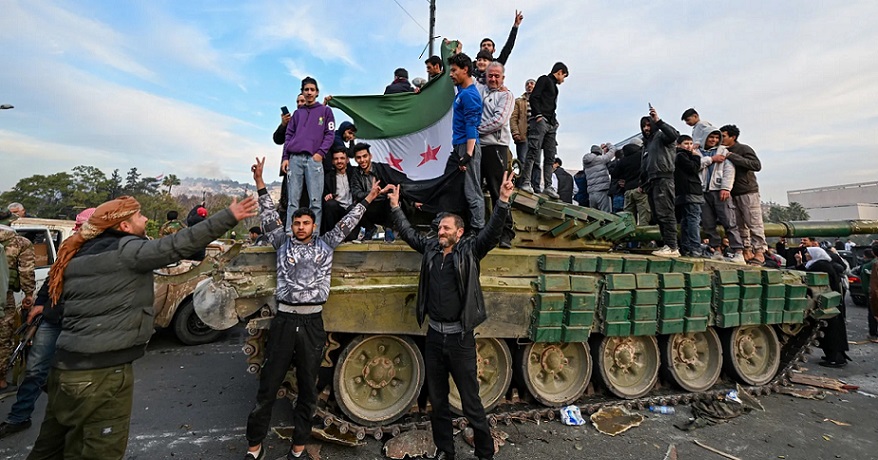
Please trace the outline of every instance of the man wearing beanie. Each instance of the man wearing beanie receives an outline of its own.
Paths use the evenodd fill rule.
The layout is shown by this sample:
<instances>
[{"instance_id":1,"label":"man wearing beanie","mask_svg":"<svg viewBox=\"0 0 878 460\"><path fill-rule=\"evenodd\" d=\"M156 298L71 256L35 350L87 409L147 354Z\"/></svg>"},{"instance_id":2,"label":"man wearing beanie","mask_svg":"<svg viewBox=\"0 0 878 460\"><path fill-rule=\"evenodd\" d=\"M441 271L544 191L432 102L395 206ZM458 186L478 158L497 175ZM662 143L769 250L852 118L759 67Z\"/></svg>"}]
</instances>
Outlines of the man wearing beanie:
<instances>
[{"instance_id":1,"label":"man wearing beanie","mask_svg":"<svg viewBox=\"0 0 878 460\"><path fill-rule=\"evenodd\" d=\"M257 203L254 197L233 201L229 207L198 224L161 239L149 241L145 236L147 218L140 213L140 204L132 197L124 196L100 205L79 231L62 243L48 279L48 300L50 305L64 304L60 335L57 340L54 366L48 377L48 404L40 432L28 459L71 458L122 459L127 446L133 395L133 361L143 356L154 327L153 270L177 261L200 249L235 226L239 220L255 215Z\"/></svg>"},{"instance_id":2,"label":"man wearing beanie","mask_svg":"<svg viewBox=\"0 0 878 460\"><path fill-rule=\"evenodd\" d=\"M394 79L392 83L386 87L384 95L409 92L415 92L414 88L409 81L409 76L407 70L403 68L397 68L394 73Z\"/></svg>"}]
</instances>

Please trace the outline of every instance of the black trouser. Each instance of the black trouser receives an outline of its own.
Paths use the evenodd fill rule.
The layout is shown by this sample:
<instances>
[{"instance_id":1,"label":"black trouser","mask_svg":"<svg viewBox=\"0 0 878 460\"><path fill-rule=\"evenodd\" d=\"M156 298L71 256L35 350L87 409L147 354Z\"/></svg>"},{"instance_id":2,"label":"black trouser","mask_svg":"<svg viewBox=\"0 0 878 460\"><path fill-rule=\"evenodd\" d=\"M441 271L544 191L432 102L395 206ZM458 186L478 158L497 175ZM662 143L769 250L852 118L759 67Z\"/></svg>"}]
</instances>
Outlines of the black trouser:
<instances>
[{"instance_id":1,"label":"black trouser","mask_svg":"<svg viewBox=\"0 0 878 460\"><path fill-rule=\"evenodd\" d=\"M650 181L650 195L654 204L654 212L655 220L657 221L664 245L672 249L677 249L677 228L675 216L675 186L673 178L657 178Z\"/></svg>"},{"instance_id":2,"label":"black trouser","mask_svg":"<svg viewBox=\"0 0 878 460\"><path fill-rule=\"evenodd\" d=\"M321 227L320 234L323 235L331 231L342 218L347 214L351 207L352 206L345 207L333 198L322 203ZM345 241L351 241L355 239L359 236L359 230L353 231L345 238Z\"/></svg>"},{"instance_id":3,"label":"black trouser","mask_svg":"<svg viewBox=\"0 0 878 460\"><path fill-rule=\"evenodd\" d=\"M843 353L849 350L849 347L845 321L846 313L847 312L843 301L838 307L840 314L826 320L826 327L822 328L824 334L823 338L819 340L821 348L826 356L831 359L836 359L838 353Z\"/></svg>"},{"instance_id":4,"label":"black trouser","mask_svg":"<svg viewBox=\"0 0 878 460\"><path fill-rule=\"evenodd\" d=\"M390 212L391 212L389 199L388 199L374 201L368 205L366 211L360 221L360 226L374 229L374 225L382 225L383 227L390 228L391 224Z\"/></svg>"},{"instance_id":5,"label":"black trouser","mask_svg":"<svg viewBox=\"0 0 878 460\"><path fill-rule=\"evenodd\" d=\"M318 370L321 363L326 337L321 313L302 315L279 312L271 321L265 353L266 357L261 372L256 405L248 417L246 437L251 447L261 444L267 435L271 419L272 409L277 397L277 393L291 365L295 365L298 390L296 403L293 415L294 431L292 445L304 445L311 435L311 420L315 413L317 397L316 383Z\"/></svg>"},{"instance_id":6,"label":"black trouser","mask_svg":"<svg viewBox=\"0 0 878 460\"><path fill-rule=\"evenodd\" d=\"M453 456L455 450L454 446L452 420L448 396L450 391L449 374L453 378L458 390L464 413L474 431L475 451L477 458L493 459L494 445L482 403L479 394L479 383L477 377L477 369L475 339L472 332L448 334L443 334L428 327L425 345L425 361L427 384L432 406L431 423L433 440L438 449Z\"/></svg>"},{"instance_id":7,"label":"black trouser","mask_svg":"<svg viewBox=\"0 0 878 460\"><path fill-rule=\"evenodd\" d=\"M868 320L868 334L873 337L878 336L878 321L875 317L872 311L868 297L868 286L864 286L866 291L867 297L866 308Z\"/></svg>"},{"instance_id":8,"label":"black trouser","mask_svg":"<svg viewBox=\"0 0 878 460\"><path fill-rule=\"evenodd\" d=\"M482 153L481 174L487 186L488 191L491 198L492 206L496 206L499 199L499 193L503 178L503 174L507 169L507 158L508 146L494 145L482 146ZM501 241L511 241L514 237L512 217L511 213L507 213L501 237Z\"/></svg>"}]
</instances>

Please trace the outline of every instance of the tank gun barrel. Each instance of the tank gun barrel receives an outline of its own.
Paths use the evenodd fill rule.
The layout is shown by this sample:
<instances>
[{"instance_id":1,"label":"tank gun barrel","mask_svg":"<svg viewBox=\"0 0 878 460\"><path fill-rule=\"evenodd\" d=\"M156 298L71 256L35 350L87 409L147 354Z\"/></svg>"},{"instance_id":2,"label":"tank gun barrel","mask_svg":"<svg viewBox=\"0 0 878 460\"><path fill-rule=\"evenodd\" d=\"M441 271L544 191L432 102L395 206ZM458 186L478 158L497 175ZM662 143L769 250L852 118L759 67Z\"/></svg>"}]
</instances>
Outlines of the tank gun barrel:
<instances>
[{"instance_id":1,"label":"tank gun barrel","mask_svg":"<svg viewBox=\"0 0 878 460\"><path fill-rule=\"evenodd\" d=\"M785 237L789 238L814 237L845 237L853 235L878 234L878 220L840 220L836 221L792 221L776 223L764 222L765 237ZM658 226L638 226L630 239L636 241L660 240L661 237Z\"/></svg>"}]
</instances>

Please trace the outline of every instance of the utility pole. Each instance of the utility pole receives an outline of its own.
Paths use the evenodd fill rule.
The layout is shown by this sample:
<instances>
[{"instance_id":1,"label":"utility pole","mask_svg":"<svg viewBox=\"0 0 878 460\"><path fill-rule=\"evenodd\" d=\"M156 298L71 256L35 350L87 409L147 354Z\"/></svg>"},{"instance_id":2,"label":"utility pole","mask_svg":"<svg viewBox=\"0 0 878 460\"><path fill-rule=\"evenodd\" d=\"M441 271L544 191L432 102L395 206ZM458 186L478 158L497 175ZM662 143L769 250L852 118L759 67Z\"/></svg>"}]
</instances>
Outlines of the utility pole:
<instances>
[{"instance_id":1,"label":"utility pole","mask_svg":"<svg viewBox=\"0 0 878 460\"><path fill-rule=\"evenodd\" d=\"M429 56L433 56L434 52L433 39L434 41L435 20L436 0L430 0L430 12L429 35L428 39L429 41Z\"/></svg>"}]
</instances>

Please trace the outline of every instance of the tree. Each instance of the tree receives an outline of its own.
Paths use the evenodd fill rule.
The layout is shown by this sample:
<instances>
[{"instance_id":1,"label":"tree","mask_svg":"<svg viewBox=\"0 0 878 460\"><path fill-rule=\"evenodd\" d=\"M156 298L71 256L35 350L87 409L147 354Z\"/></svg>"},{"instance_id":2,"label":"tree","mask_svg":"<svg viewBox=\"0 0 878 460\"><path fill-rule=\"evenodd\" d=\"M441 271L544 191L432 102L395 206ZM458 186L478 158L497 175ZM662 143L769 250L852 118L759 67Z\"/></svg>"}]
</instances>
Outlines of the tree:
<instances>
[{"instance_id":1,"label":"tree","mask_svg":"<svg viewBox=\"0 0 878 460\"><path fill-rule=\"evenodd\" d=\"M71 205L79 210L91 207L95 207L107 200L108 198L109 181L101 170L95 167L81 165L73 168L73 179L74 189L71 198Z\"/></svg>"},{"instance_id":2,"label":"tree","mask_svg":"<svg viewBox=\"0 0 878 460\"><path fill-rule=\"evenodd\" d=\"M810 216L806 209L798 202L791 202L787 210L787 216L789 220L796 221L808 221L810 218Z\"/></svg>"},{"instance_id":3,"label":"tree","mask_svg":"<svg viewBox=\"0 0 878 460\"><path fill-rule=\"evenodd\" d=\"M122 195L123 187L122 178L120 174L118 169L114 169L114 170L111 176L108 180L108 200L114 199Z\"/></svg>"},{"instance_id":4,"label":"tree","mask_svg":"<svg viewBox=\"0 0 878 460\"><path fill-rule=\"evenodd\" d=\"M167 187L167 194L169 195L171 194L171 190L173 186L180 185L181 183L177 176L173 174L168 174L162 182L162 185Z\"/></svg>"},{"instance_id":5,"label":"tree","mask_svg":"<svg viewBox=\"0 0 878 460\"><path fill-rule=\"evenodd\" d=\"M124 188L125 192L130 195L134 195L138 191L137 188L140 181L141 174L138 171L136 167L132 167L127 174Z\"/></svg>"},{"instance_id":6,"label":"tree","mask_svg":"<svg viewBox=\"0 0 878 460\"><path fill-rule=\"evenodd\" d=\"M33 215L48 218L71 218L76 215L72 203L72 195L75 189L74 179L72 175L66 172L60 172L48 176L36 175L21 179L11 190L3 193L0 197L3 203L18 202L22 203L29 213Z\"/></svg>"}]
</instances>

